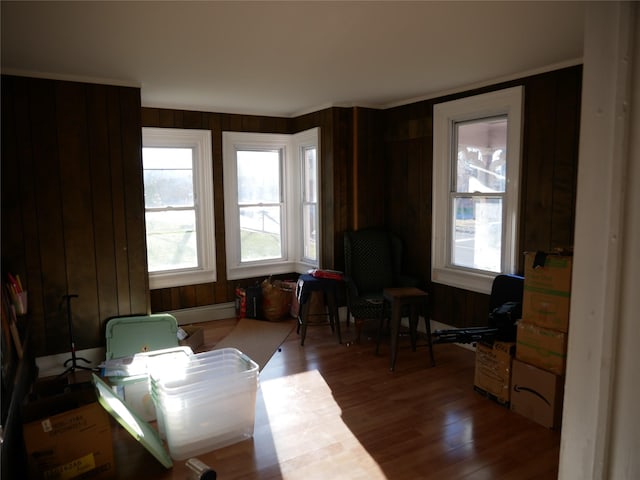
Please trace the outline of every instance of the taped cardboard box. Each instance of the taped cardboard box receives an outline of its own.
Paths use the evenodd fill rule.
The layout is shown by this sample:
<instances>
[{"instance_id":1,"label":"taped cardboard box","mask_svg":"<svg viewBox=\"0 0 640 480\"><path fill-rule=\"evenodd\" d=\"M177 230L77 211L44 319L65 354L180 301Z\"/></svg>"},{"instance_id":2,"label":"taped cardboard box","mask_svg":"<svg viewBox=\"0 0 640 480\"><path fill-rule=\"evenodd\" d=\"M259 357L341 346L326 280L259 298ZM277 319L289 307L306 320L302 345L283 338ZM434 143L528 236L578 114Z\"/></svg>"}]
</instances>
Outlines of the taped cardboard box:
<instances>
[{"instance_id":1,"label":"taped cardboard box","mask_svg":"<svg viewBox=\"0 0 640 480\"><path fill-rule=\"evenodd\" d=\"M187 336L184 338L179 340L179 346L186 346L191 348L193 352L197 352L200 347L204 345L204 330L203 328L191 325L180 326L179 330L181 329Z\"/></svg>"},{"instance_id":2,"label":"taped cardboard box","mask_svg":"<svg viewBox=\"0 0 640 480\"><path fill-rule=\"evenodd\" d=\"M541 252L526 252L525 257L525 267L522 318L526 321L546 328L564 332L568 332L571 288L572 262L572 256L549 254Z\"/></svg>"},{"instance_id":3,"label":"taped cardboard box","mask_svg":"<svg viewBox=\"0 0 640 480\"><path fill-rule=\"evenodd\" d=\"M514 359L512 373L511 401L510 406L511 410L520 414L548 428L560 428L562 419L562 407L564 387L564 376L557 375L521 361Z\"/></svg>"},{"instance_id":4,"label":"taped cardboard box","mask_svg":"<svg viewBox=\"0 0 640 480\"><path fill-rule=\"evenodd\" d=\"M516 344L516 358L524 362L528 363L559 375L564 375L566 364L567 333L544 328L534 324L521 320L518 324Z\"/></svg>"},{"instance_id":5,"label":"taped cardboard box","mask_svg":"<svg viewBox=\"0 0 640 480\"><path fill-rule=\"evenodd\" d=\"M491 345L483 343L478 343L476 347L476 356L474 382L474 389L480 393L490 398L503 405L508 406L510 401L511 364L515 347L515 342L506 342L496 341Z\"/></svg>"},{"instance_id":6,"label":"taped cardboard box","mask_svg":"<svg viewBox=\"0 0 640 480\"><path fill-rule=\"evenodd\" d=\"M29 466L29 478L59 480L78 478L97 479L114 478L114 463L111 428L109 416L96 400L95 390L91 389L58 395L33 402L25 405L23 431Z\"/></svg>"}]
</instances>

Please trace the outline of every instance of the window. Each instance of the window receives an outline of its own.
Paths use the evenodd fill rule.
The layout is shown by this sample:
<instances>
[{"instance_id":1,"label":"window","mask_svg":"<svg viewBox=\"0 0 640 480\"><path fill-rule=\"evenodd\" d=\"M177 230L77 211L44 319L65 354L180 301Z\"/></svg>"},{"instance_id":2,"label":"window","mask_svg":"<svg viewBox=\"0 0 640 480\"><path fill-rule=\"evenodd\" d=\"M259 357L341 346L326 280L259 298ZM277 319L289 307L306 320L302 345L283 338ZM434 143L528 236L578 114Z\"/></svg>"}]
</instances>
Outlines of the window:
<instances>
[{"instance_id":1,"label":"window","mask_svg":"<svg viewBox=\"0 0 640 480\"><path fill-rule=\"evenodd\" d=\"M228 279L246 278L280 273L303 272L318 265L319 202L318 193L318 128L293 135L233 132L223 132L223 150L225 197L225 218Z\"/></svg>"},{"instance_id":2,"label":"window","mask_svg":"<svg viewBox=\"0 0 640 480\"><path fill-rule=\"evenodd\" d=\"M215 240L213 214L213 182L210 131L155 128L143 128L143 165L147 253L150 288L163 288L184 285L216 281L215 262Z\"/></svg>"},{"instance_id":3,"label":"window","mask_svg":"<svg viewBox=\"0 0 640 480\"><path fill-rule=\"evenodd\" d=\"M317 266L318 262L317 236L318 232L318 163L317 154L318 150L317 145L307 145L301 144L302 170L302 222L303 226L302 231L303 237L302 239L303 251L302 261Z\"/></svg>"},{"instance_id":4,"label":"window","mask_svg":"<svg viewBox=\"0 0 640 480\"><path fill-rule=\"evenodd\" d=\"M517 231L519 196L520 144L522 117L522 86L434 105L433 250L432 281L483 293L490 293L493 278L499 273L515 273L517 258Z\"/></svg>"}]
</instances>

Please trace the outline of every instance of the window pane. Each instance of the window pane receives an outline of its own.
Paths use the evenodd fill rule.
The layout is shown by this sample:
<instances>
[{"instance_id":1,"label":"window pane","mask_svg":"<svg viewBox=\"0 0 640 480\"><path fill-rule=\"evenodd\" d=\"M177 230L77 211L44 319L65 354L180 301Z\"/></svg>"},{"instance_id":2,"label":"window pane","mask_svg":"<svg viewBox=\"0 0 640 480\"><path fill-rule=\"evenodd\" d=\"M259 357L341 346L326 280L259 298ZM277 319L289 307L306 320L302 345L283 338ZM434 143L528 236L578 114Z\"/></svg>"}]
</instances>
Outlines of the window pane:
<instances>
[{"instance_id":1,"label":"window pane","mask_svg":"<svg viewBox=\"0 0 640 480\"><path fill-rule=\"evenodd\" d=\"M280 186L280 156L280 150L251 151L241 150L237 152L237 166L238 200L238 204L279 203L281 199Z\"/></svg>"},{"instance_id":2,"label":"window pane","mask_svg":"<svg viewBox=\"0 0 640 480\"><path fill-rule=\"evenodd\" d=\"M457 160L454 178L455 183L454 192L470 193L479 192L483 193L504 192L506 183L506 158L507 120L506 115L467 122L455 123L455 131Z\"/></svg>"},{"instance_id":3,"label":"window pane","mask_svg":"<svg viewBox=\"0 0 640 480\"><path fill-rule=\"evenodd\" d=\"M241 261L253 261L282 258L281 226L280 207L261 207L240 207Z\"/></svg>"},{"instance_id":4,"label":"window pane","mask_svg":"<svg viewBox=\"0 0 640 480\"><path fill-rule=\"evenodd\" d=\"M150 272L164 271L174 269L193 268L198 266L197 257L197 240L195 232L195 210L174 210L173 211L151 212L146 213L146 224L148 259L148 267Z\"/></svg>"},{"instance_id":5,"label":"window pane","mask_svg":"<svg viewBox=\"0 0 640 480\"><path fill-rule=\"evenodd\" d=\"M470 197L458 197L454 198L453 239L451 256L453 264L457 266L495 272L501 272L502 228L502 199L493 197Z\"/></svg>"},{"instance_id":6,"label":"window pane","mask_svg":"<svg viewBox=\"0 0 640 480\"><path fill-rule=\"evenodd\" d=\"M304 190L304 202L317 202L317 161L316 154L317 150L316 147L308 147L304 149L304 177L305 181Z\"/></svg>"},{"instance_id":7,"label":"window pane","mask_svg":"<svg viewBox=\"0 0 640 480\"><path fill-rule=\"evenodd\" d=\"M304 247L304 258L313 261L317 260L317 244L316 240L317 236L317 205L313 204L308 204L303 206L303 233L304 237L303 241Z\"/></svg>"},{"instance_id":8,"label":"window pane","mask_svg":"<svg viewBox=\"0 0 640 480\"><path fill-rule=\"evenodd\" d=\"M143 152L144 184L145 208L177 207L194 205L193 184L193 150L188 148L152 148L144 147Z\"/></svg>"}]
</instances>

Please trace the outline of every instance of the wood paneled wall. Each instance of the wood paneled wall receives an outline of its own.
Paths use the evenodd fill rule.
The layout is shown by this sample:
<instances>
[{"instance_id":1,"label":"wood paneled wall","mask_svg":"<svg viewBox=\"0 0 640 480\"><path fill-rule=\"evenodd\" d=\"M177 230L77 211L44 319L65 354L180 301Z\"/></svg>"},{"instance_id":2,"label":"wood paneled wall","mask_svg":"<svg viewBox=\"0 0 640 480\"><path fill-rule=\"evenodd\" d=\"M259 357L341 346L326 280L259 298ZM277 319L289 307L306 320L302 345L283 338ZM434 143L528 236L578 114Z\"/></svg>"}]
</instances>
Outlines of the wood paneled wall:
<instances>
[{"instance_id":1,"label":"wood paneled wall","mask_svg":"<svg viewBox=\"0 0 640 480\"><path fill-rule=\"evenodd\" d=\"M226 281L222 137L222 131L293 133L320 126L321 132L322 267L343 269L343 235L346 230L382 225L398 233L406 244L405 272L421 277L431 293L432 319L458 326L486 324L489 296L429 283L431 264L432 104L520 84L525 88L524 133L519 250L545 250L573 245L582 67L577 66L476 90L384 110L361 108L330 108L292 119L150 108L141 108L139 89L2 76L2 267L25 278L30 300L30 323L37 356L68 351L66 317L59 301L68 293L80 295L72 302L77 348L87 348L103 345L104 323L110 316L181 309L233 301L235 287L259 280ZM147 282L141 154L141 126L210 129L213 142L217 283L149 291Z\"/></svg>"},{"instance_id":2,"label":"wood paneled wall","mask_svg":"<svg viewBox=\"0 0 640 480\"><path fill-rule=\"evenodd\" d=\"M351 109L331 108L293 119L271 117L142 108L142 125L147 127L209 129L212 135L217 271L217 283L205 284L151 290L151 309L155 312L230 302L234 300L236 287L252 284L264 278L256 278L228 281L226 277L226 262L222 144L222 132L231 131L290 134L316 127L321 129L321 151L322 257L326 265L333 267L335 261L342 261L341 247L342 235L335 232L342 232L347 222L349 198L345 182L346 174L351 156L350 128L351 120ZM292 273L288 278L296 278Z\"/></svg>"},{"instance_id":3,"label":"wood paneled wall","mask_svg":"<svg viewBox=\"0 0 640 480\"><path fill-rule=\"evenodd\" d=\"M34 351L37 356L70 351L65 294L79 295L71 302L76 348L80 349L98 346L104 343L104 323L109 317L149 311L142 185L140 119L140 89L7 76L2 76L2 269L20 275L28 292L29 314L26 318Z\"/></svg>"},{"instance_id":4,"label":"wood paneled wall","mask_svg":"<svg viewBox=\"0 0 640 480\"><path fill-rule=\"evenodd\" d=\"M316 127L320 127L321 133L321 183L320 190L322 243L321 248L321 267L328 268L343 269L344 265L343 244L343 232L352 226L353 218L353 204L351 182L353 166L353 110L349 108L331 108L293 119L291 133L302 131Z\"/></svg>"},{"instance_id":5,"label":"wood paneled wall","mask_svg":"<svg viewBox=\"0 0 640 480\"><path fill-rule=\"evenodd\" d=\"M523 84L525 97L519 240L518 247L520 252L552 249L572 246L574 233L582 67L576 66L485 88L399 107L386 111L385 143L387 200L385 204L385 224L402 237L407 247L406 267L408 272L422 277L427 285L430 278L431 264L431 220L433 148L432 126L433 104ZM487 320L489 296L441 285L431 284L432 319L456 326L485 325ZM522 256L516 273L523 273Z\"/></svg>"}]
</instances>

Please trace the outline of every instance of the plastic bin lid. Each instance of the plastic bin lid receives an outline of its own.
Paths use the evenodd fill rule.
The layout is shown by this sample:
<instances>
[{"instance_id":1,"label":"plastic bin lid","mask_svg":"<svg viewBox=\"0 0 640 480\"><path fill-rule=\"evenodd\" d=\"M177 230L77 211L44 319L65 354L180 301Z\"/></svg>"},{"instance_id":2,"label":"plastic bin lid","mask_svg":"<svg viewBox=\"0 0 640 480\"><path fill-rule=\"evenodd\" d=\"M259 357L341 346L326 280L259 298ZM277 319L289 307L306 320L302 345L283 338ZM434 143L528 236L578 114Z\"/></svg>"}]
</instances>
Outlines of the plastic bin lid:
<instances>
[{"instance_id":1,"label":"plastic bin lid","mask_svg":"<svg viewBox=\"0 0 640 480\"><path fill-rule=\"evenodd\" d=\"M139 353L180 346L177 336L178 327L176 318L168 313L125 317L117 317L109 319L106 324L106 359L125 357Z\"/></svg>"},{"instance_id":2,"label":"plastic bin lid","mask_svg":"<svg viewBox=\"0 0 640 480\"><path fill-rule=\"evenodd\" d=\"M156 430L153 429L149 423L143 420L130 410L102 379L95 374L92 374L93 380L98 396L98 400L104 409L109 413L139 442L167 469L173 466L172 460L164 448L163 444Z\"/></svg>"}]
</instances>

